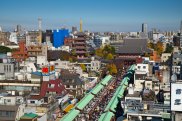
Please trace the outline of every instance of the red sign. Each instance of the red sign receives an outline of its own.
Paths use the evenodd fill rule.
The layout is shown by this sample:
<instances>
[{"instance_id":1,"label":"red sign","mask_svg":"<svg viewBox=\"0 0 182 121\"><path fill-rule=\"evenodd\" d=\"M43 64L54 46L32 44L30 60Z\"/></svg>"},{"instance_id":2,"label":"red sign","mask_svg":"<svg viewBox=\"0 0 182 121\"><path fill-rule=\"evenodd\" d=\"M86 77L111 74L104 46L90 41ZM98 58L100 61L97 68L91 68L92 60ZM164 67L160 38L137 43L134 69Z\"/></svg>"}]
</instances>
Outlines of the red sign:
<instances>
[{"instance_id":1,"label":"red sign","mask_svg":"<svg viewBox=\"0 0 182 121\"><path fill-rule=\"evenodd\" d=\"M48 67L43 67L42 69L42 73L48 73L49 71Z\"/></svg>"}]
</instances>

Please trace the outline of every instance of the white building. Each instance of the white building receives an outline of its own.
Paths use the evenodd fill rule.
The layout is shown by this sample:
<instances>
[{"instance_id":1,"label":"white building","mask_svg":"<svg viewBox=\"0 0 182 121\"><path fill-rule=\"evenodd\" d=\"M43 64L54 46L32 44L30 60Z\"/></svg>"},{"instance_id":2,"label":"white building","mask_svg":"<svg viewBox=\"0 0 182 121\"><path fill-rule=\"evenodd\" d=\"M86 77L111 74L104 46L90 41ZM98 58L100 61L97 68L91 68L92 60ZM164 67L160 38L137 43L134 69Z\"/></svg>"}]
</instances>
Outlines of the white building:
<instances>
[{"instance_id":1,"label":"white building","mask_svg":"<svg viewBox=\"0 0 182 121\"><path fill-rule=\"evenodd\" d=\"M94 43L96 46L97 47L108 45L110 42L109 36L98 36L94 37Z\"/></svg>"},{"instance_id":2,"label":"white building","mask_svg":"<svg viewBox=\"0 0 182 121\"><path fill-rule=\"evenodd\" d=\"M149 64L145 64L141 63L143 64L137 64L136 68L138 71L142 71L147 73L148 76L149 72Z\"/></svg>"},{"instance_id":3,"label":"white building","mask_svg":"<svg viewBox=\"0 0 182 121\"><path fill-rule=\"evenodd\" d=\"M9 42L13 42L17 44L18 42L17 36L16 32L11 32L9 40L11 41Z\"/></svg>"},{"instance_id":4,"label":"white building","mask_svg":"<svg viewBox=\"0 0 182 121\"><path fill-rule=\"evenodd\" d=\"M140 71L136 70L134 76L134 90L137 91L142 91L142 89L143 89L145 85L145 81L147 74L145 71Z\"/></svg>"},{"instance_id":5,"label":"white building","mask_svg":"<svg viewBox=\"0 0 182 121\"><path fill-rule=\"evenodd\" d=\"M38 55L37 58L37 64L41 66L44 65L48 64L47 63L47 57L45 56Z\"/></svg>"},{"instance_id":6,"label":"white building","mask_svg":"<svg viewBox=\"0 0 182 121\"><path fill-rule=\"evenodd\" d=\"M162 53L161 60L161 62L165 62L171 57L171 53Z\"/></svg>"}]
</instances>

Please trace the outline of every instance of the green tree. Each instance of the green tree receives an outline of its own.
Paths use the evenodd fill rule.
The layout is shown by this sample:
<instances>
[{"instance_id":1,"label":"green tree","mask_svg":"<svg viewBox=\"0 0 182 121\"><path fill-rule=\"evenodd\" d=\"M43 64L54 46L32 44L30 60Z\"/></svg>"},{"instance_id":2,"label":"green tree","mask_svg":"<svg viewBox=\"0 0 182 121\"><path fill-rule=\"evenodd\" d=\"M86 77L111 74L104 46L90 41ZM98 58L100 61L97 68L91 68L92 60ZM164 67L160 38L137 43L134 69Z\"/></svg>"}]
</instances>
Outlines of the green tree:
<instances>
[{"instance_id":1,"label":"green tree","mask_svg":"<svg viewBox=\"0 0 182 121\"><path fill-rule=\"evenodd\" d=\"M167 43L166 48L164 52L167 53L172 53L173 51L173 46L171 44Z\"/></svg>"},{"instance_id":2,"label":"green tree","mask_svg":"<svg viewBox=\"0 0 182 121\"><path fill-rule=\"evenodd\" d=\"M69 62L73 62L73 60L70 56L69 58Z\"/></svg>"},{"instance_id":3,"label":"green tree","mask_svg":"<svg viewBox=\"0 0 182 121\"><path fill-rule=\"evenodd\" d=\"M110 52L106 57L107 60L109 60L113 59L113 56Z\"/></svg>"},{"instance_id":4,"label":"green tree","mask_svg":"<svg viewBox=\"0 0 182 121\"><path fill-rule=\"evenodd\" d=\"M0 46L0 53L6 54L8 52L12 52L12 49L9 48L5 46Z\"/></svg>"},{"instance_id":5,"label":"green tree","mask_svg":"<svg viewBox=\"0 0 182 121\"><path fill-rule=\"evenodd\" d=\"M81 67L83 71L86 71L86 66L84 64L80 64L80 68Z\"/></svg>"}]
</instances>

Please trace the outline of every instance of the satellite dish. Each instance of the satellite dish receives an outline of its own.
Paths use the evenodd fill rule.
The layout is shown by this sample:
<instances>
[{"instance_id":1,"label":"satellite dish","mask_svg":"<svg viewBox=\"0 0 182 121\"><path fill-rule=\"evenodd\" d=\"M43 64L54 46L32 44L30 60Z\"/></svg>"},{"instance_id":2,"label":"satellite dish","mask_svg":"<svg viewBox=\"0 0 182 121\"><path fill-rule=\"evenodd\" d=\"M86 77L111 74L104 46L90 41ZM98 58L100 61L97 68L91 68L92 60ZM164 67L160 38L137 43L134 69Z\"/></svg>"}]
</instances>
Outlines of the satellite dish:
<instances>
[{"instance_id":1,"label":"satellite dish","mask_svg":"<svg viewBox=\"0 0 182 121\"><path fill-rule=\"evenodd\" d=\"M174 82L176 82L177 78L176 74L174 73L171 77L171 81Z\"/></svg>"}]
</instances>

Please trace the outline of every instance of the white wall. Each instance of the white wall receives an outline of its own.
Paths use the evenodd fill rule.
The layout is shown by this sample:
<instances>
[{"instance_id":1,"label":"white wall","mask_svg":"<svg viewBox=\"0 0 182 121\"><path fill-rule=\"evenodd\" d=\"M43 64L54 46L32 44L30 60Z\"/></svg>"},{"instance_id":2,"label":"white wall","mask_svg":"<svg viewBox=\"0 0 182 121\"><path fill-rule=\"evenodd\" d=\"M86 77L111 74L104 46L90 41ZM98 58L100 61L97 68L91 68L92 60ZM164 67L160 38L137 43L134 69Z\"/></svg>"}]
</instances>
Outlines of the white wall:
<instances>
[{"instance_id":1,"label":"white wall","mask_svg":"<svg viewBox=\"0 0 182 121\"><path fill-rule=\"evenodd\" d=\"M35 99L27 99L27 104L31 106L38 106L44 103L44 99L37 100ZM34 101L34 103L31 103L31 101Z\"/></svg>"},{"instance_id":2,"label":"white wall","mask_svg":"<svg viewBox=\"0 0 182 121\"><path fill-rule=\"evenodd\" d=\"M46 56L37 56L37 64L41 65L45 65L47 61L47 60Z\"/></svg>"},{"instance_id":3,"label":"white wall","mask_svg":"<svg viewBox=\"0 0 182 121\"><path fill-rule=\"evenodd\" d=\"M136 68L137 70L147 72L145 73L149 74L149 65L147 64L137 64Z\"/></svg>"}]
</instances>

